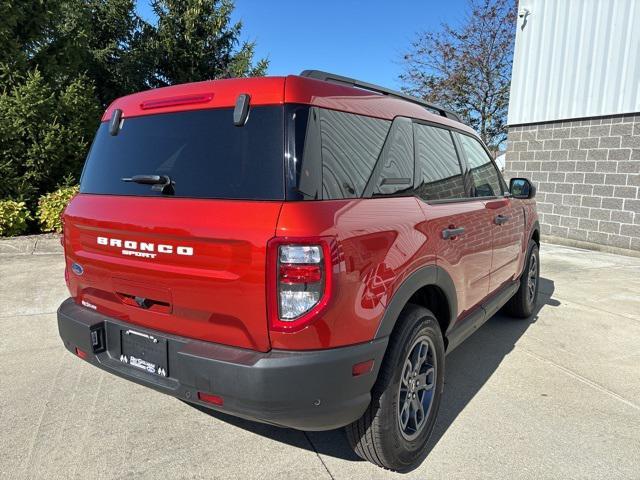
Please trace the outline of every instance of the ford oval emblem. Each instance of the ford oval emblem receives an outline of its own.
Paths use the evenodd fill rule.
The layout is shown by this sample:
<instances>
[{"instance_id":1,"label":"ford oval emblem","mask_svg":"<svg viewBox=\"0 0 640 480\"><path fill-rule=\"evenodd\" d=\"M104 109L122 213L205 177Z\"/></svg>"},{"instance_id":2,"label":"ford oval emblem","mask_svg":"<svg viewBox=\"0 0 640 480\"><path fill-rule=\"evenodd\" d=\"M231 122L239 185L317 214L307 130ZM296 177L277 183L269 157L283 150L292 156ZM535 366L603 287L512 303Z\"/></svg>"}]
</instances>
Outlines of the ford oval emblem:
<instances>
[{"instance_id":1,"label":"ford oval emblem","mask_svg":"<svg viewBox=\"0 0 640 480\"><path fill-rule=\"evenodd\" d=\"M71 266L72 271L77 275L82 275L84 270L82 266L74 262Z\"/></svg>"}]
</instances>

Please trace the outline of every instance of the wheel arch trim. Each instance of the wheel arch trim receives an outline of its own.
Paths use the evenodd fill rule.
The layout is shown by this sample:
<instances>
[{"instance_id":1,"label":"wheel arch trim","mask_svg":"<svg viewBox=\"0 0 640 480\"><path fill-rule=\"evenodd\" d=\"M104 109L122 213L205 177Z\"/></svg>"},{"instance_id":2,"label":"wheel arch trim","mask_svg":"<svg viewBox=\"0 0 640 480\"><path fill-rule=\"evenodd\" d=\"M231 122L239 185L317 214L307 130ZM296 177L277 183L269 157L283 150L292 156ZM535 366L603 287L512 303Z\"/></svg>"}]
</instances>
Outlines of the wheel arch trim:
<instances>
[{"instance_id":1,"label":"wheel arch trim","mask_svg":"<svg viewBox=\"0 0 640 480\"><path fill-rule=\"evenodd\" d=\"M539 221L536 219L533 223L531 227L529 235L529 239L527 241L533 238L535 233L537 232L538 234L538 239L540 235L540 228Z\"/></svg>"},{"instance_id":2,"label":"wheel arch trim","mask_svg":"<svg viewBox=\"0 0 640 480\"><path fill-rule=\"evenodd\" d=\"M449 328L454 325L457 318L457 299L455 287L453 281L448 273L442 268L436 265L428 265L417 270L408 276L398 288L393 295L385 310L384 314L376 332L374 339L386 337L390 335L403 309L413 295L422 288L428 286L435 286L441 289L447 299L449 306L449 315L448 324ZM443 336L447 333L443 331Z\"/></svg>"}]
</instances>

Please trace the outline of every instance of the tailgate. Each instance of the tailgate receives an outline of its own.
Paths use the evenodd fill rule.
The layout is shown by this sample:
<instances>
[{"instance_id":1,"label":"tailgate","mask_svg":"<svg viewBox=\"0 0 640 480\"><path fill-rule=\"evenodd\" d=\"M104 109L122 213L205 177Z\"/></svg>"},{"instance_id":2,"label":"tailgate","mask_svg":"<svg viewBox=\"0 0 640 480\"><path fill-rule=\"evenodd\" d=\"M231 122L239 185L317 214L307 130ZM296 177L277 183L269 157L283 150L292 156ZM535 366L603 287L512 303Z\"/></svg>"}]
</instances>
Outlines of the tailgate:
<instances>
[{"instance_id":1,"label":"tailgate","mask_svg":"<svg viewBox=\"0 0 640 480\"><path fill-rule=\"evenodd\" d=\"M77 302L111 316L133 324L185 337L264 351L269 350L265 280L267 241L273 237L282 201L221 200L81 194L74 198L66 210L64 218L66 259L70 291ZM81 266L72 268L73 262Z\"/></svg>"}]
</instances>

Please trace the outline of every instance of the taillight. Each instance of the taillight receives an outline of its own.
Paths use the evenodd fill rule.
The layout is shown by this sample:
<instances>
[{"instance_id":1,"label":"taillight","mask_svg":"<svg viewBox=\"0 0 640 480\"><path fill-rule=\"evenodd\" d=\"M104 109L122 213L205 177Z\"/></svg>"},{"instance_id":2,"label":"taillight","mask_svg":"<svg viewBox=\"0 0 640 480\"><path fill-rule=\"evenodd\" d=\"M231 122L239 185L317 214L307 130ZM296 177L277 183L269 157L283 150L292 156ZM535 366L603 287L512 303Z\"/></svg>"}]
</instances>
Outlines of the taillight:
<instances>
[{"instance_id":1,"label":"taillight","mask_svg":"<svg viewBox=\"0 0 640 480\"><path fill-rule=\"evenodd\" d=\"M269 244L269 251L270 259L268 268L270 280L268 284L270 328L276 331L293 331L301 329L316 317L326 304L330 295L331 283L331 253L329 242L325 239L297 239L275 238Z\"/></svg>"}]
</instances>

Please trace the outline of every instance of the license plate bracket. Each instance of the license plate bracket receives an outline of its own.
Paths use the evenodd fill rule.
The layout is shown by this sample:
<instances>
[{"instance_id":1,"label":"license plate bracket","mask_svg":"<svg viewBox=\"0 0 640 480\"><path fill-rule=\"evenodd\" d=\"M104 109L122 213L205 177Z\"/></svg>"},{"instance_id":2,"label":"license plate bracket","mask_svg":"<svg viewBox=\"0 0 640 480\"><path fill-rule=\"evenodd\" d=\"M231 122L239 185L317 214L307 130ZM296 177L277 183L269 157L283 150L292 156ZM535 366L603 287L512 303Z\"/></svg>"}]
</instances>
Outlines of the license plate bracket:
<instances>
[{"instance_id":1,"label":"license plate bracket","mask_svg":"<svg viewBox=\"0 0 640 480\"><path fill-rule=\"evenodd\" d=\"M121 330L121 350L120 361L138 369L145 371L149 373L166 377L168 376L167 344L167 340L145 333L129 329L125 330Z\"/></svg>"}]
</instances>

